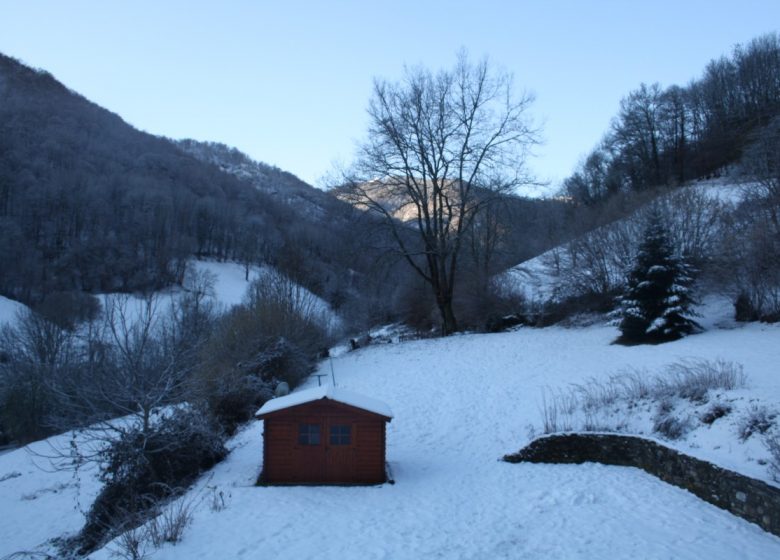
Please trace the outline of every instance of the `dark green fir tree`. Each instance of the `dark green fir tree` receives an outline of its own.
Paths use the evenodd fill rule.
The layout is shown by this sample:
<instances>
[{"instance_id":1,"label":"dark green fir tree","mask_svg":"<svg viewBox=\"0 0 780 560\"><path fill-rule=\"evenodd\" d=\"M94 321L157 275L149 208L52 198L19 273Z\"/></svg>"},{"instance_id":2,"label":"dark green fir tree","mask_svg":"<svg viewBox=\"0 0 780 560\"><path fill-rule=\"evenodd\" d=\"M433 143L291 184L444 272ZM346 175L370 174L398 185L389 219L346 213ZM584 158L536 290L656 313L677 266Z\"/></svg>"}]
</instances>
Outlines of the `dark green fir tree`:
<instances>
[{"instance_id":1,"label":"dark green fir tree","mask_svg":"<svg viewBox=\"0 0 780 560\"><path fill-rule=\"evenodd\" d=\"M620 298L620 306L617 313L621 335L616 342L623 344L660 343L678 339L702 328L691 317L695 314L692 309L695 302L691 290L693 282L693 270L680 257L676 256L671 242L665 231L662 216L657 210L651 212L634 265L629 275L625 291Z\"/></svg>"}]
</instances>

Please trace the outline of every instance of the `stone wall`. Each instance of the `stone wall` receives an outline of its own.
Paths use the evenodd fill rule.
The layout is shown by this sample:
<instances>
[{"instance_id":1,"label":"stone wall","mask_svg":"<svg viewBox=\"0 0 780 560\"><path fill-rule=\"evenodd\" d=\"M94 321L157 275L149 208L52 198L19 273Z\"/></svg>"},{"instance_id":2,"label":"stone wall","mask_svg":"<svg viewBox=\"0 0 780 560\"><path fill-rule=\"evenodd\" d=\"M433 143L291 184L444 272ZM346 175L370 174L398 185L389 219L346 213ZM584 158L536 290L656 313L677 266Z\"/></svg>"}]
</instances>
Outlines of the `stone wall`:
<instances>
[{"instance_id":1,"label":"stone wall","mask_svg":"<svg viewBox=\"0 0 780 560\"><path fill-rule=\"evenodd\" d=\"M519 452L503 458L509 462L558 463L571 463L596 462L611 465L638 467L666 482L688 490L700 498L762 527L766 531L780 536L780 489L705 461L688 456L653 441L638 437L610 434L580 433L550 435L535 440Z\"/></svg>"}]
</instances>

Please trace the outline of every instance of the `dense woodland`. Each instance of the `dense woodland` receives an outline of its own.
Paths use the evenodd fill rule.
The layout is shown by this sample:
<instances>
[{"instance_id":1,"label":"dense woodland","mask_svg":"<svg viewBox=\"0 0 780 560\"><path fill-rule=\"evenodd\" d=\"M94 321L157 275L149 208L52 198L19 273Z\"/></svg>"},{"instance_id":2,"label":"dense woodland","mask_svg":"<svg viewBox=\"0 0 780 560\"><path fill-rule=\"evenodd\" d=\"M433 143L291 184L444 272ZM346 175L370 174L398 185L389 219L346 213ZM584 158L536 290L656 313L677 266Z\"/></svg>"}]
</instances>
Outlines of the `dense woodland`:
<instances>
[{"instance_id":1,"label":"dense woodland","mask_svg":"<svg viewBox=\"0 0 780 560\"><path fill-rule=\"evenodd\" d=\"M111 292L144 291L182 283L185 261L193 256L254 262L269 261L292 268L305 261L311 269L328 268L329 260L338 263L327 272L342 271L338 258L350 256L350 236L345 235L342 216L351 209L324 195L315 201L329 218L331 247L311 230L320 226L322 217L312 212L299 212L289 198L254 186L210 162L198 159L172 142L137 131L112 114L70 91L45 72L32 70L5 56L0 59L0 227L4 241L0 258L0 293L32 304L57 291ZM265 180L281 190L300 181L265 165ZM352 266L361 271L359 259Z\"/></svg>"}]
</instances>

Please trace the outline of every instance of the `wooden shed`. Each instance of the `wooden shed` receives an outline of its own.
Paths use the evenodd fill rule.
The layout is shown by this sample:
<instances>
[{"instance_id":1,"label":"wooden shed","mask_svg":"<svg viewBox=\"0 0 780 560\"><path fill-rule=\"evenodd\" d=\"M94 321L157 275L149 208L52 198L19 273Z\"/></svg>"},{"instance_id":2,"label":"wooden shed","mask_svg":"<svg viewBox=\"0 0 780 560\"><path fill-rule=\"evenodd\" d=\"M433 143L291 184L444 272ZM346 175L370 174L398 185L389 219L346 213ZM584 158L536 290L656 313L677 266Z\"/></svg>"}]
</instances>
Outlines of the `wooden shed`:
<instances>
[{"instance_id":1,"label":"wooden shed","mask_svg":"<svg viewBox=\"0 0 780 560\"><path fill-rule=\"evenodd\" d=\"M270 484L378 484L386 481L386 423L392 420L392 413L388 405L380 401L337 387L324 386L297 392L267 401L255 416L264 421L264 464L260 482Z\"/></svg>"}]
</instances>

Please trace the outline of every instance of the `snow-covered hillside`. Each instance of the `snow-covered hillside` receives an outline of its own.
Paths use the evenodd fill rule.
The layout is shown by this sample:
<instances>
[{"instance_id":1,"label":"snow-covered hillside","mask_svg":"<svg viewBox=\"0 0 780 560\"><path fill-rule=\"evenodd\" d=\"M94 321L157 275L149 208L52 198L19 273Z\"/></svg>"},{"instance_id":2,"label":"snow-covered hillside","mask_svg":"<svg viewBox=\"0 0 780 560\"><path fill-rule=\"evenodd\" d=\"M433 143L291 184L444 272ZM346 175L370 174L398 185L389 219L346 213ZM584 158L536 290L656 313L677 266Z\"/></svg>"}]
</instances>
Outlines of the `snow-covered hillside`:
<instances>
[{"instance_id":1,"label":"snow-covered hillside","mask_svg":"<svg viewBox=\"0 0 780 560\"><path fill-rule=\"evenodd\" d=\"M685 358L725 359L742 364L749 383L744 395L773 407L780 404L780 380L775 369L780 360L780 326L757 324L737 327L721 316L725 308L714 304L705 310L707 332L664 345L627 347L609 344L618 334L613 327L525 329L494 335L467 335L370 347L332 359L338 385L387 402L395 414L388 428L388 454L396 484L373 487L258 487L253 485L262 467L262 422L251 423L230 441L231 455L199 481L185 498L195 505L194 516L180 543L149 552L157 560L231 558L546 558L586 558L767 559L780 557L780 539L675 487L667 485L637 469L594 465L514 465L498 461L504 454L516 451L529 441L529 424L539 425L543 390L606 376L630 366L642 366L655 373L668 363ZM7 515L0 527L0 555L33 545L79 526L75 486L67 473L46 474L32 465L34 457L19 450L0 457L0 480L14 472L19 474L0 482L0 500ZM685 451L767 479L757 448L746 454L731 442L702 439L681 444ZM81 504L94 494L94 484L82 481ZM95 559L111 558L110 546L91 555ZM225 509L211 507L220 492L224 498ZM324 363L321 372L330 374L330 364Z\"/></svg>"},{"instance_id":2,"label":"snow-covered hillside","mask_svg":"<svg viewBox=\"0 0 780 560\"><path fill-rule=\"evenodd\" d=\"M25 308L24 305L16 301L0 296L0 326L14 322L18 312Z\"/></svg>"},{"instance_id":3,"label":"snow-covered hillside","mask_svg":"<svg viewBox=\"0 0 780 560\"><path fill-rule=\"evenodd\" d=\"M190 270L208 276L213 285L213 301L224 310L243 301L252 282L263 275L273 271L268 267L250 266L248 278L244 266L238 263L192 260L189 264ZM328 303L315 295L305 291L307 297L311 298L314 303L314 309L321 317L324 325L334 332L340 328L341 320ZM14 322L18 310L26 308L23 304L0 296L0 325ZM177 288L159 292L158 311L164 311L171 305L171 301L181 295L181 290ZM130 300L127 311L130 316L140 314L143 307L143 299L134 295ZM98 298L104 307L106 300L113 294L99 294ZM185 278L185 290L188 283Z\"/></svg>"},{"instance_id":4,"label":"snow-covered hillside","mask_svg":"<svg viewBox=\"0 0 780 560\"><path fill-rule=\"evenodd\" d=\"M632 258L642 230L641 222L629 218L600 227L571 242L555 248L506 270L496 277L497 285L508 293L520 295L531 303L541 303L570 296L583 286L617 285L622 282L627 264ZM727 208L739 203L755 184L725 177L694 182L683 188L671 192L666 198L671 220L676 220L679 225L675 229L697 243L705 243L706 239L699 238L708 231L714 232L715 228L706 210L701 210L702 205L691 203L703 200L713 200ZM687 248L690 242L679 239L679 244Z\"/></svg>"},{"instance_id":5,"label":"snow-covered hillside","mask_svg":"<svg viewBox=\"0 0 780 560\"><path fill-rule=\"evenodd\" d=\"M217 302L225 307L229 307L241 303L246 296L249 285L255 280L266 274L270 274L274 272L269 266L251 266L249 272L248 279L243 265L237 263L209 261L192 261L191 266L195 271L210 275L214 282L214 295ZM302 289L306 297L312 299L314 310L321 318L324 325L335 332L341 325L341 319L326 301L306 290Z\"/></svg>"}]
</instances>

